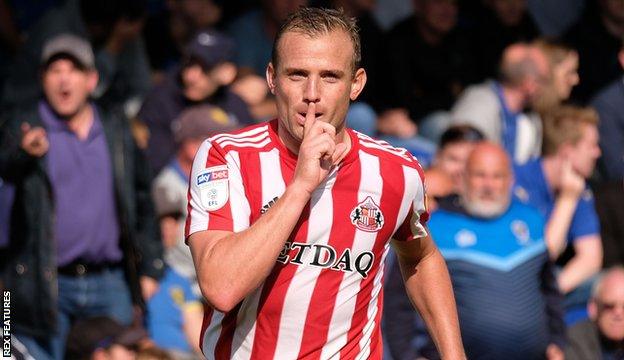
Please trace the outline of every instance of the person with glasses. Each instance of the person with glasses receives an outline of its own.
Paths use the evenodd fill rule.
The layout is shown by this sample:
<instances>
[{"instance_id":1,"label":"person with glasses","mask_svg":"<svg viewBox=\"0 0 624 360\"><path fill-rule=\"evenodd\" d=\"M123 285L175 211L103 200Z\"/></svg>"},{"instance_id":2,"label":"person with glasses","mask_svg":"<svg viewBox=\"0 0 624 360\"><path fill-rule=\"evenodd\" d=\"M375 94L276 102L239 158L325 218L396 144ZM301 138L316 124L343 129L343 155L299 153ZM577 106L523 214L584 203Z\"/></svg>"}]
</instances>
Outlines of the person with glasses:
<instances>
[{"instance_id":1,"label":"person with glasses","mask_svg":"<svg viewBox=\"0 0 624 360\"><path fill-rule=\"evenodd\" d=\"M569 343L566 352L566 359L570 360L593 359L624 359L624 267L618 266L606 271L596 282L592 290L592 296L587 308L591 318L572 326L568 332Z\"/></svg>"}]
</instances>

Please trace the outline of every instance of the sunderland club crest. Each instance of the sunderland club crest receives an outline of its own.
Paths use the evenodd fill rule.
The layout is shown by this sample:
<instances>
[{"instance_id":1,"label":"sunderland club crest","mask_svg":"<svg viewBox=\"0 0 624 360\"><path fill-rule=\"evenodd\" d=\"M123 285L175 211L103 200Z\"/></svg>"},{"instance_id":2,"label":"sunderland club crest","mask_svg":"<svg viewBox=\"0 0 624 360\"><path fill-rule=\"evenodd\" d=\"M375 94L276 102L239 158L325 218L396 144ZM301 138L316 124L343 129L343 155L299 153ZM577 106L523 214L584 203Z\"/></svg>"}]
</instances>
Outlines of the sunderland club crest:
<instances>
[{"instance_id":1,"label":"sunderland club crest","mask_svg":"<svg viewBox=\"0 0 624 360\"><path fill-rule=\"evenodd\" d=\"M369 232L376 232L380 230L384 223L384 218L380 209L371 197L369 195L365 200L358 204L351 212L350 216L352 224L361 230Z\"/></svg>"}]
</instances>

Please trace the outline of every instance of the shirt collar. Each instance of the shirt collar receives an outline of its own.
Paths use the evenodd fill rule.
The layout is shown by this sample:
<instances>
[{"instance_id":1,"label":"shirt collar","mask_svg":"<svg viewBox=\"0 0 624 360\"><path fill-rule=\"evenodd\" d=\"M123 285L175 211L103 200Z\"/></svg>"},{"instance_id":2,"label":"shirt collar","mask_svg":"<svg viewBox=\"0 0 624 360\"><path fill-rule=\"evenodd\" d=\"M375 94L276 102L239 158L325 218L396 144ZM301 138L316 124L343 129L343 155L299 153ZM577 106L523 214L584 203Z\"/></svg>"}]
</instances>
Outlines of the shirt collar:
<instances>
[{"instance_id":1,"label":"shirt collar","mask_svg":"<svg viewBox=\"0 0 624 360\"><path fill-rule=\"evenodd\" d=\"M65 120L59 117L46 100L40 100L38 107L41 118L47 131L52 132L68 132L72 133ZM103 133L103 127L100 121L99 113L97 108L93 103L89 103L93 110L93 121L87 140L91 140Z\"/></svg>"}]
</instances>

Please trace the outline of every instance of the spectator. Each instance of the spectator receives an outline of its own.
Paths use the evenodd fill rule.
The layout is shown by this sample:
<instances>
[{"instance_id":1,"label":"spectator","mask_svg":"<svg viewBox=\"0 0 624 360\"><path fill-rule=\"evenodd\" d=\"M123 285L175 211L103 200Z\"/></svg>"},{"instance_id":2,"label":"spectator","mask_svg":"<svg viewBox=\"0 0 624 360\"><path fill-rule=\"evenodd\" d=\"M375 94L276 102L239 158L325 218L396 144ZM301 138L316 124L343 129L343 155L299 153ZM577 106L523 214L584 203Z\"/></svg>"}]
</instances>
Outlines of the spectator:
<instances>
[{"instance_id":1,"label":"spectator","mask_svg":"<svg viewBox=\"0 0 624 360\"><path fill-rule=\"evenodd\" d=\"M616 59L621 46L621 42L624 35L624 2L620 0L597 0L599 11L592 11L591 6L587 6L584 16L568 31L564 38L569 44L579 52L579 73L582 83L573 91L573 99L582 102L587 102L599 90L622 75L622 71Z\"/></svg>"},{"instance_id":2,"label":"spectator","mask_svg":"<svg viewBox=\"0 0 624 360\"><path fill-rule=\"evenodd\" d=\"M389 350L394 360L406 359L415 359L420 355L427 358L436 357L435 349L429 340L424 323L420 317L414 316L412 307L404 288L400 271L400 267L393 253L391 253L386 263L388 270L385 292L386 306L384 307L383 326L386 341L390 344ZM456 125L449 128L442 134L434 161L433 166L425 171L428 197L427 201L428 209L433 212L437 209L439 200L454 193L460 193L464 182L465 163L476 143L484 139L483 135L477 130L467 125Z\"/></svg>"},{"instance_id":3,"label":"spectator","mask_svg":"<svg viewBox=\"0 0 624 360\"><path fill-rule=\"evenodd\" d=\"M588 311L590 319L577 324L568 330L569 345L566 351L566 359L571 360L600 359L622 359L624 355L624 269L619 266L610 269L596 281L592 289L592 296L588 306Z\"/></svg>"},{"instance_id":4,"label":"spectator","mask_svg":"<svg viewBox=\"0 0 624 360\"><path fill-rule=\"evenodd\" d=\"M150 135L146 153L149 163L157 173L168 163L176 151L175 144L171 129L171 122L187 107L198 104L210 104L220 107L240 124L248 124L253 122L247 106L241 98L230 91L229 85L234 81L237 71L236 65L232 62L235 50L233 41L221 33L211 30L199 32L188 46L186 52L185 59L179 71L175 71L166 81L153 89L146 99L138 115L139 119L147 125Z\"/></svg>"},{"instance_id":5,"label":"spectator","mask_svg":"<svg viewBox=\"0 0 624 360\"><path fill-rule=\"evenodd\" d=\"M145 300L157 289L157 281L163 270L162 249L149 195L149 170L132 140L125 117L121 114L107 111L88 99L98 81L94 55L87 41L69 34L62 34L47 41L42 54L41 79L44 96L38 103L11 117L4 127L0 152L0 176L16 186L9 247L1 253L4 284L12 296L14 334L37 359L63 358L65 340L72 321L86 316L107 315L127 325L132 321L132 302L141 303L141 290Z\"/></svg>"},{"instance_id":6,"label":"spectator","mask_svg":"<svg viewBox=\"0 0 624 360\"><path fill-rule=\"evenodd\" d=\"M548 64L545 55L535 47L522 43L518 43L508 46L503 53L499 69L499 80L487 81L481 84L471 86L465 90L451 111L453 123L466 123L472 125L483 133L488 140L502 145L511 157L515 163L523 163L530 159L539 155L541 144L541 125L538 117L523 110L533 102L548 78Z\"/></svg>"},{"instance_id":7,"label":"spectator","mask_svg":"<svg viewBox=\"0 0 624 360\"><path fill-rule=\"evenodd\" d=\"M620 76L610 85L598 93L591 103L598 113L600 118L598 126L602 155L598 163L599 172L602 176L596 190L596 201L598 214L601 221L602 235L605 256L604 261L605 266L609 266L624 263L624 220L624 184L624 77ZM618 57L620 64L624 69L624 41Z\"/></svg>"},{"instance_id":8,"label":"spectator","mask_svg":"<svg viewBox=\"0 0 624 360\"><path fill-rule=\"evenodd\" d=\"M172 268L168 268L160 284L159 290L149 300L147 306L148 311L147 324L150 336L158 347L164 349L177 358L200 358L201 351L199 347L203 316L204 312L200 294L194 292L189 279L180 275Z\"/></svg>"},{"instance_id":9,"label":"spectator","mask_svg":"<svg viewBox=\"0 0 624 360\"><path fill-rule=\"evenodd\" d=\"M549 82L542 87L539 94L533 103L533 107L538 113L543 114L551 110L569 99L573 88L579 84L580 80L578 73L579 60L577 51L563 44L551 40L539 39L533 43L543 52L548 60L550 72L550 77Z\"/></svg>"},{"instance_id":10,"label":"spectator","mask_svg":"<svg viewBox=\"0 0 624 360\"><path fill-rule=\"evenodd\" d=\"M153 183L152 192L160 222L165 249L165 261L169 267L160 285L159 291L148 301L148 327L151 337L159 347L167 350L178 358L196 358L200 355L199 340L203 315L203 306L194 266L190 251L184 240L184 228L187 212L187 196L190 172L195 154L203 141L210 136L236 128L236 123L220 108L205 104L189 108L183 112L177 120L173 122L173 133L178 149L175 157L161 172Z\"/></svg>"},{"instance_id":11,"label":"spectator","mask_svg":"<svg viewBox=\"0 0 624 360\"><path fill-rule=\"evenodd\" d=\"M564 344L564 327L560 309L560 297L543 237L544 219L538 212L512 198L513 177L510 160L501 147L491 143L483 143L475 146L467 161L465 179L465 190L460 196L452 196L441 201L439 210L432 214L429 227L448 265L456 296L461 329L467 356L472 359L539 359L547 355L547 359L553 359L555 354L560 354Z\"/></svg>"},{"instance_id":12,"label":"spectator","mask_svg":"<svg viewBox=\"0 0 624 360\"><path fill-rule=\"evenodd\" d=\"M36 101L40 94L37 66L44 42L61 33L70 33L90 40L96 52L95 62L99 75L99 82L92 95L102 103L111 106L123 106L127 116L131 117L135 115L141 101L150 86L149 66L140 35L143 22L144 9L144 0L67 0L63 6L52 10L44 16L34 25L16 58L5 87L3 102L5 109L10 109L30 101Z\"/></svg>"},{"instance_id":13,"label":"spectator","mask_svg":"<svg viewBox=\"0 0 624 360\"><path fill-rule=\"evenodd\" d=\"M385 98L379 121L379 129L381 133L401 139L412 138L418 133L422 135L433 134L432 138L444 131L439 129L445 125L435 118L425 119L430 113L442 110L449 110L464 87L473 81L474 66L472 55L474 51L467 40L457 28L457 4L455 0L414 0L414 15L400 22L387 34L385 42L387 47L384 53L385 62L384 72L387 83L382 84ZM397 146L405 145L389 141Z\"/></svg>"},{"instance_id":14,"label":"spectator","mask_svg":"<svg viewBox=\"0 0 624 360\"><path fill-rule=\"evenodd\" d=\"M464 181L463 177L465 170L465 164L475 144L485 139L483 134L478 130L468 125L455 125L448 128L441 136L434 162L433 169L439 169L451 179L453 184L452 193L461 193L462 188Z\"/></svg>"},{"instance_id":15,"label":"spectator","mask_svg":"<svg viewBox=\"0 0 624 360\"><path fill-rule=\"evenodd\" d=\"M153 181L152 192L157 214L160 219L160 226L165 248L165 262L179 274L188 279L198 295L197 279L189 247L184 243L184 228L187 212L187 198L189 177L194 157L201 143L207 138L218 133L232 130L237 127L235 122L228 118L227 114L220 108L205 104L189 108L183 112L173 124L173 133L178 149L175 156Z\"/></svg>"},{"instance_id":16,"label":"spectator","mask_svg":"<svg viewBox=\"0 0 624 360\"><path fill-rule=\"evenodd\" d=\"M473 35L477 58L475 71L479 72L479 79L491 78L496 75L497 65L505 48L514 43L531 41L536 38L539 34L538 28L529 14L527 10L527 0L489 0L485 2L485 7L481 17L477 20Z\"/></svg>"},{"instance_id":17,"label":"spectator","mask_svg":"<svg viewBox=\"0 0 624 360\"><path fill-rule=\"evenodd\" d=\"M544 137L543 158L533 160L516 168L516 185L515 194L522 200L537 208L548 219L545 231L546 242L551 259L556 260L558 265L562 267L557 277L559 288L566 296L566 306L571 322L575 316L572 311L584 308L589 295L591 284L587 283L601 268L603 254L600 236L600 227L591 191L587 188L585 182L591 175L600 152L598 145L597 114L591 109L568 106L563 106L544 117Z\"/></svg>"},{"instance_id":18,"label":"spectator","mask_svg":"<svg viewBox=\"0 0 624 360\"><path fill-rule=\"evenodd\" d=\"M143 343L148 341L146 332L140 328L135 328L125 327L113 319L103 316L98 316L77 321L72 327L68 335L67 342L67 351L65 359L70 360L115 360L136 359L137 352Z\"/></svg>"}]
</instances>

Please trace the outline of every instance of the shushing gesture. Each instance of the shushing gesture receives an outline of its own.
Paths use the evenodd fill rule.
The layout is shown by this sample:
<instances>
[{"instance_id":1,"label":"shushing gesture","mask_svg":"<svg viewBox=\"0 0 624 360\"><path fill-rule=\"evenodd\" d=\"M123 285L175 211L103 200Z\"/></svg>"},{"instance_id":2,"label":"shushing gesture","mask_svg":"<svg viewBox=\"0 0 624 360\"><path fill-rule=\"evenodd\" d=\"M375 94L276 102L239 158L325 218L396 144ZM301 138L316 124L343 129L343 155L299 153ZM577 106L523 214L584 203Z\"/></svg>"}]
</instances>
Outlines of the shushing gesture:
<instances>
[{"instance_id":1,"label":"shushing gesture","mask_svg":"<svg viewBox=\"0 0 624 360\"><path fill-rule=\"evenodd\" d=\"M46 132L42 127L37 127L31 128L30 124L25 122L21 124L22 139L21 142L21 147L25 152L34 157L40 157L46 154L47 150L48 152L49 144Z\"/></svg>"},{"instance_id":2,"label":"shushing gesture","mask_svg":"<svg viewBox=\"0 0 624 360\"><path fill-rule=\"evenodd\" d=\"M310 195L316 188L328 175L335 165L337 165L346 155L348 151L348 147L345 142L336 143L336 130L334 126L328 123L315 120L315 110L316 104L310 101L305 119L302 144L299 149L298 160L295 172L293 183L299 183Z\"/></svg>"}]
</instances>

